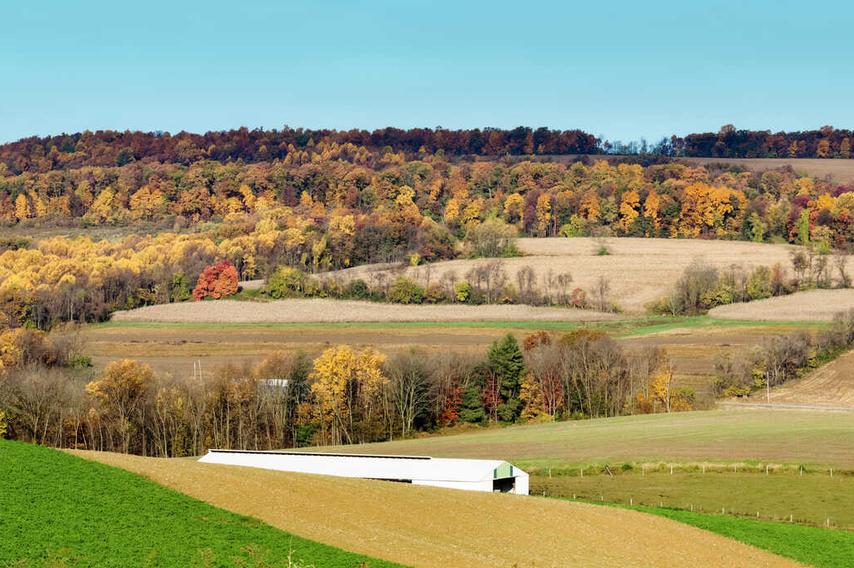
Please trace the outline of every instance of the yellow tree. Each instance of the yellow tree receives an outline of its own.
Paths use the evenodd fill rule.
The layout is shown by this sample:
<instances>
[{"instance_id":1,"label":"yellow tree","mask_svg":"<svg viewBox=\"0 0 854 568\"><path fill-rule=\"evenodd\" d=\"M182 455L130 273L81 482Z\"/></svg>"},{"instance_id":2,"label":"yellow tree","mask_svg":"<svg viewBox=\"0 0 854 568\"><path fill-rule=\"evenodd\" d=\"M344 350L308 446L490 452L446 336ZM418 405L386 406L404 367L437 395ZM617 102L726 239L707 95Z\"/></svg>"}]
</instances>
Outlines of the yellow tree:
<instances>
[{"instance_id":1,"label":"yellow tree","mask_svg":"<svg viewBox=\"0 0 854 568\"><path fill-rule=\"evenodd\" d=\"M536 229L539 236L548 236L549 228L552 217L552 212L551 195L544 193L538 197L536 204L536 217L537 225Z\"/></svg>"},{"instance_id":2,"label":"yellow tree","mask_svg":"<svg viewBox=\"0 0 854 568\"><path fill-rule=\"evenodd\" d=\"M647 230L647 236L657 236L661 226L659 214L661 199L655 189L651 189L644 203L644 217L652 224L652 231Z\"/></svg>"},{"instance_id":3,"label":"yellow tree","mask_svg":"<svg viewBox=\"0 0 854 568\"><path fill-rule=\"evenodd\" d=\"M504 205L504 216L506 221L511 224L515 224L522 223L524 214L524 199L519 193L513 193L506 198Z\"/></svg>"},{"instance_id":4,"label":"yellow tree","mask_svg":"<svg viewBox=\"0 0 854 568\"><path fill-rule=\"evenodd\" d=\"M122 452L129 453L134 432L142 428L140 413L144 401L152 386L154 378L152 369L147 365L134 360L126 359L111 362L106 366L100 379L91 382L86 385L86 392L99 402L106 414L117 421L119 430L122 435Z\"/></svg>"},{"instance_id":5,"label":"yellow tree","mask_svg":"<svg viewBox=\"0 0 854 568\"><path fill-rule=\"evenodd\" d=\"M32 217L32 210L28 199L25 194L21 193L16 197L15 202L15 214L18 221L21 221L28 218Z\"/></svg>"},{"instance_id":6,"label":"yellow tree","mask_svg":"<svg viewBox=\"0 0 854 568\"><path fill-rule=\"evenodd\" d=\"M634 225L635 221L639 216L638 210L640 205L640 199L637 191L632 190L624 193L621 197L620 206L619 210L620 214L619 226L624 233L628 233Z\"/></svg>"},{"instance_id":7,"label":"yellow tree","mask_svg":"<svg viewBox=\"0 0 854 568\"><path fill-rule=\"evenodd\" d=\"M337 346L326 349L314 362L311 377L314 381L311 388L317 403L317 409L321 420L322 428L330 433L329 441L333 443L364 441L357 439L359 421L363 425L371 420L376 401L387 380L381 369L386 357L369 348L357 352L348 346Z\"/></svg>"}]
</instances>

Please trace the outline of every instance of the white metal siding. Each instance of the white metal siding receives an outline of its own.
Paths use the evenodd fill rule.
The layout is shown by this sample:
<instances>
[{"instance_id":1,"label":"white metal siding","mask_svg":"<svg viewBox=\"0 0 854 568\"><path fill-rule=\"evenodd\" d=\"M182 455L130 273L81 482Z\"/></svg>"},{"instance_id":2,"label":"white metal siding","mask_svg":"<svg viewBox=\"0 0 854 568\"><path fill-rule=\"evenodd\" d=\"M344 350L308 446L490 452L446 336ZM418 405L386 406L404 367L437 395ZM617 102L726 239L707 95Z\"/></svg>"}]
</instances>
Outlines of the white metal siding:
<instances>
[{"instance_id":1,"label":"white metal siding","mask_svg":"<svg viewBox=\"0 0 854 568\"><path fill-rule=\"evenodd\" d=\"M507 463L497 460L475 460L401 456L376 456L333 454L319 454L292 452L254 452L223 450L210 450L199 462L252 467L273 470L357 478L410 481L414 484L479 491L492 491L495 469ZM516 485L513 493L528 494L528 475L518 468L512 467Z\"/></svg>"}]
</instances>

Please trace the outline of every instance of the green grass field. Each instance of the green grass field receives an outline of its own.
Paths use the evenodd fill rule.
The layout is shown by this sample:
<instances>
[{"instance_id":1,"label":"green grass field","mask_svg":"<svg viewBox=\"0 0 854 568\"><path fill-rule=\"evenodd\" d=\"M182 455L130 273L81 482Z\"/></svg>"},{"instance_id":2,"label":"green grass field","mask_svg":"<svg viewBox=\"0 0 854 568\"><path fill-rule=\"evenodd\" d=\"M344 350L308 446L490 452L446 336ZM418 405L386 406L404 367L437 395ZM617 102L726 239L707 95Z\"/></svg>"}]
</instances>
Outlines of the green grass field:
<instances>
[{"instance_id":1,"label":"green grass field","mask_svg":"<svg viewBox=\"0 0 854 568\"><path fill-rule=\"evenodd\" d=\"M5 566L236 566L289 566L289 558L295 566L381 567L395 564L372 559L284 533L257 520L218 509L127 472L46 448L0 440L0 565Z\"/></svg>"},{"instance_id":2,"label":"green grass field","mask_svg":"<svg viewBox=\"0 0 854 568\"><path fill-rule=\"evenodd\" d=\"M811 473L800 475L796 472L774 473L767 475L760 473L710 473L661 472L641 474L637 471L625 472L615 469L614 475L602 474L581 476L575 475L535 476L531 477L531 493L556 497L573 498L596 503L600 501L691 510L698 512L710 512L755 518L757 514L764 520L792 521L796 523L822 526L829 522L832 527L854 529L854 475L837 475L831 478L829 473Z\"/></svg>"},{"instance_id":3,"label":"green grass field","mask_svg":"<svg viewBox=\"0 0 854 568\"><path fill-rule=\"evenodd\" d=\"M724 515L714 515L678 510L641 507L631 507L638 510L662 516L728 537L780 555L794 559L809 565L824 568L842 568L849 567L854 556L854 531L831 530L813 527L747 519L741 519Z\"/></svg>"},{"instance_id":4,"label":"green grass field","mask_svg":"<svg viewBox=\"0 0 854 568\"><path fill-rule=\"evenodd\" d=\"M476 329L496 329L570 331L581 328L601 330L622 337L638 337L677 330L748 328L816 329L828 326L826 322L757 321L716 319L708 316L628 316L616 320L600 322L547 321L502 320L496 321L353 322L288 323L237 323L173 322L109 321L91 325L94 329L252 329L281 329L285 330L306 329L350 329L354 328L375 329L438 329L453 328Z\"/></svg>"},{"instance_id":5,"label":"green grass field","mask_svg":"<svg viewBox=\"0 0 854 568\"><path fill-rule=\"evenodd\" d=\"M787 410L752 409L643 415L470 430L464 433L336 448L341 451L505 459L530 470L543 472L549 468L570 468L608 464L618 468L624 464L661 463L696 464L701 462L763 464L788 464L822 471L827 468L854 469L854 413Z\"/></svg>"}]
</instances>

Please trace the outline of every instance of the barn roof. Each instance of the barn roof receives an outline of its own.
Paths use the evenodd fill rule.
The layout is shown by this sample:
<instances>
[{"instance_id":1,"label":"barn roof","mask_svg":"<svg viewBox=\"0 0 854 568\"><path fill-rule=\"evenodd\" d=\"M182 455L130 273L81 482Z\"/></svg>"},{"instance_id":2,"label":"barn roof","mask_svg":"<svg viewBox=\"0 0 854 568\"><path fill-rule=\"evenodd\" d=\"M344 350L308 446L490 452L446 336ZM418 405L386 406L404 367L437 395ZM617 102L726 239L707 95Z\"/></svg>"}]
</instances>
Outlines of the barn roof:
<instances>
[{"instance_id":1,"label":"barn roof","mask_svg":"<svg viewBox=\"0 0 854 568\"><path fill-rule=\"evenodd\" d=\"M501 460L436 458L425 456L382 455L280 451L253 451L212 449L199 461L209 463L239 465L294 472L389 480L474 482L514 476L523 472Z\"/></svg>"}]
</instances>

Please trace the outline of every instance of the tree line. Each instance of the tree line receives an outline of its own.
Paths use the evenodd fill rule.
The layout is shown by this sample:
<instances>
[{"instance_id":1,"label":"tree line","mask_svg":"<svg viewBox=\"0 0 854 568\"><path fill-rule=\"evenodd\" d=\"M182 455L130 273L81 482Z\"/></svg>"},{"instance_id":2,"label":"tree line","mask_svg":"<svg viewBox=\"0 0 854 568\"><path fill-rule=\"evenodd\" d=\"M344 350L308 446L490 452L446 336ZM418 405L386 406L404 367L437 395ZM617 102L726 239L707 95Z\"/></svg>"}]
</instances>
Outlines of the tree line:
<instances>
[{"instance_id":1,"label":"tree line","mask_svg":"<svg viewBox=\"0 0 854 568\"><path fill-rule=\"evenodd\" d=\"M593 155L602 153L672 157L751 158L850 158L854 131L827 126L814 130L789 132L751 131L725 125L718 132L696 133L666 138L652 145L645 141L626 143L601 139L578 129L562 130L529 127L468 129L421 128L403 129L391 127L373 130L316 130L287 127L269 130L241 128L200 134L103 130L43 137L31 137L0 145L0 169L14 174L86 167L121 166L132 162L190 164L200 160L252 163L280 160L323 144L345 145L362 148L369 152L386 151L403 154L408 159L439 153L449 156Z\"/></svg>"},{"instance_id":2,"label":"tree line","mask_svg":"<svg viewBox=\"0 0 854 568\"><path fill-rule=\"evenodd\" d=\"M214 370L212 376L185 378L157 375L145 364L131 360L114 361L97 373L70 370L80 358L76 346L34 330L20 330L0 339L6 358L0 378L0 425L9 437L52 446L114 451L160 456L199 455L209 448L263 449L381 441L457 425L543 421L612 416L638 412L661 412L691 409L693 392L675 388L666 355L657 349L628 352L606 334L583 330L560 336L538 331L519 344L512 334L499 339L482 356L426 352L415 349L387 355L366 347L332 346L313 359L301 354L274 353L255 365L225 365ZM43 350L66 353L64 358L47 358L21 346L40 344Z\"/></svg>"}]
</instances>

